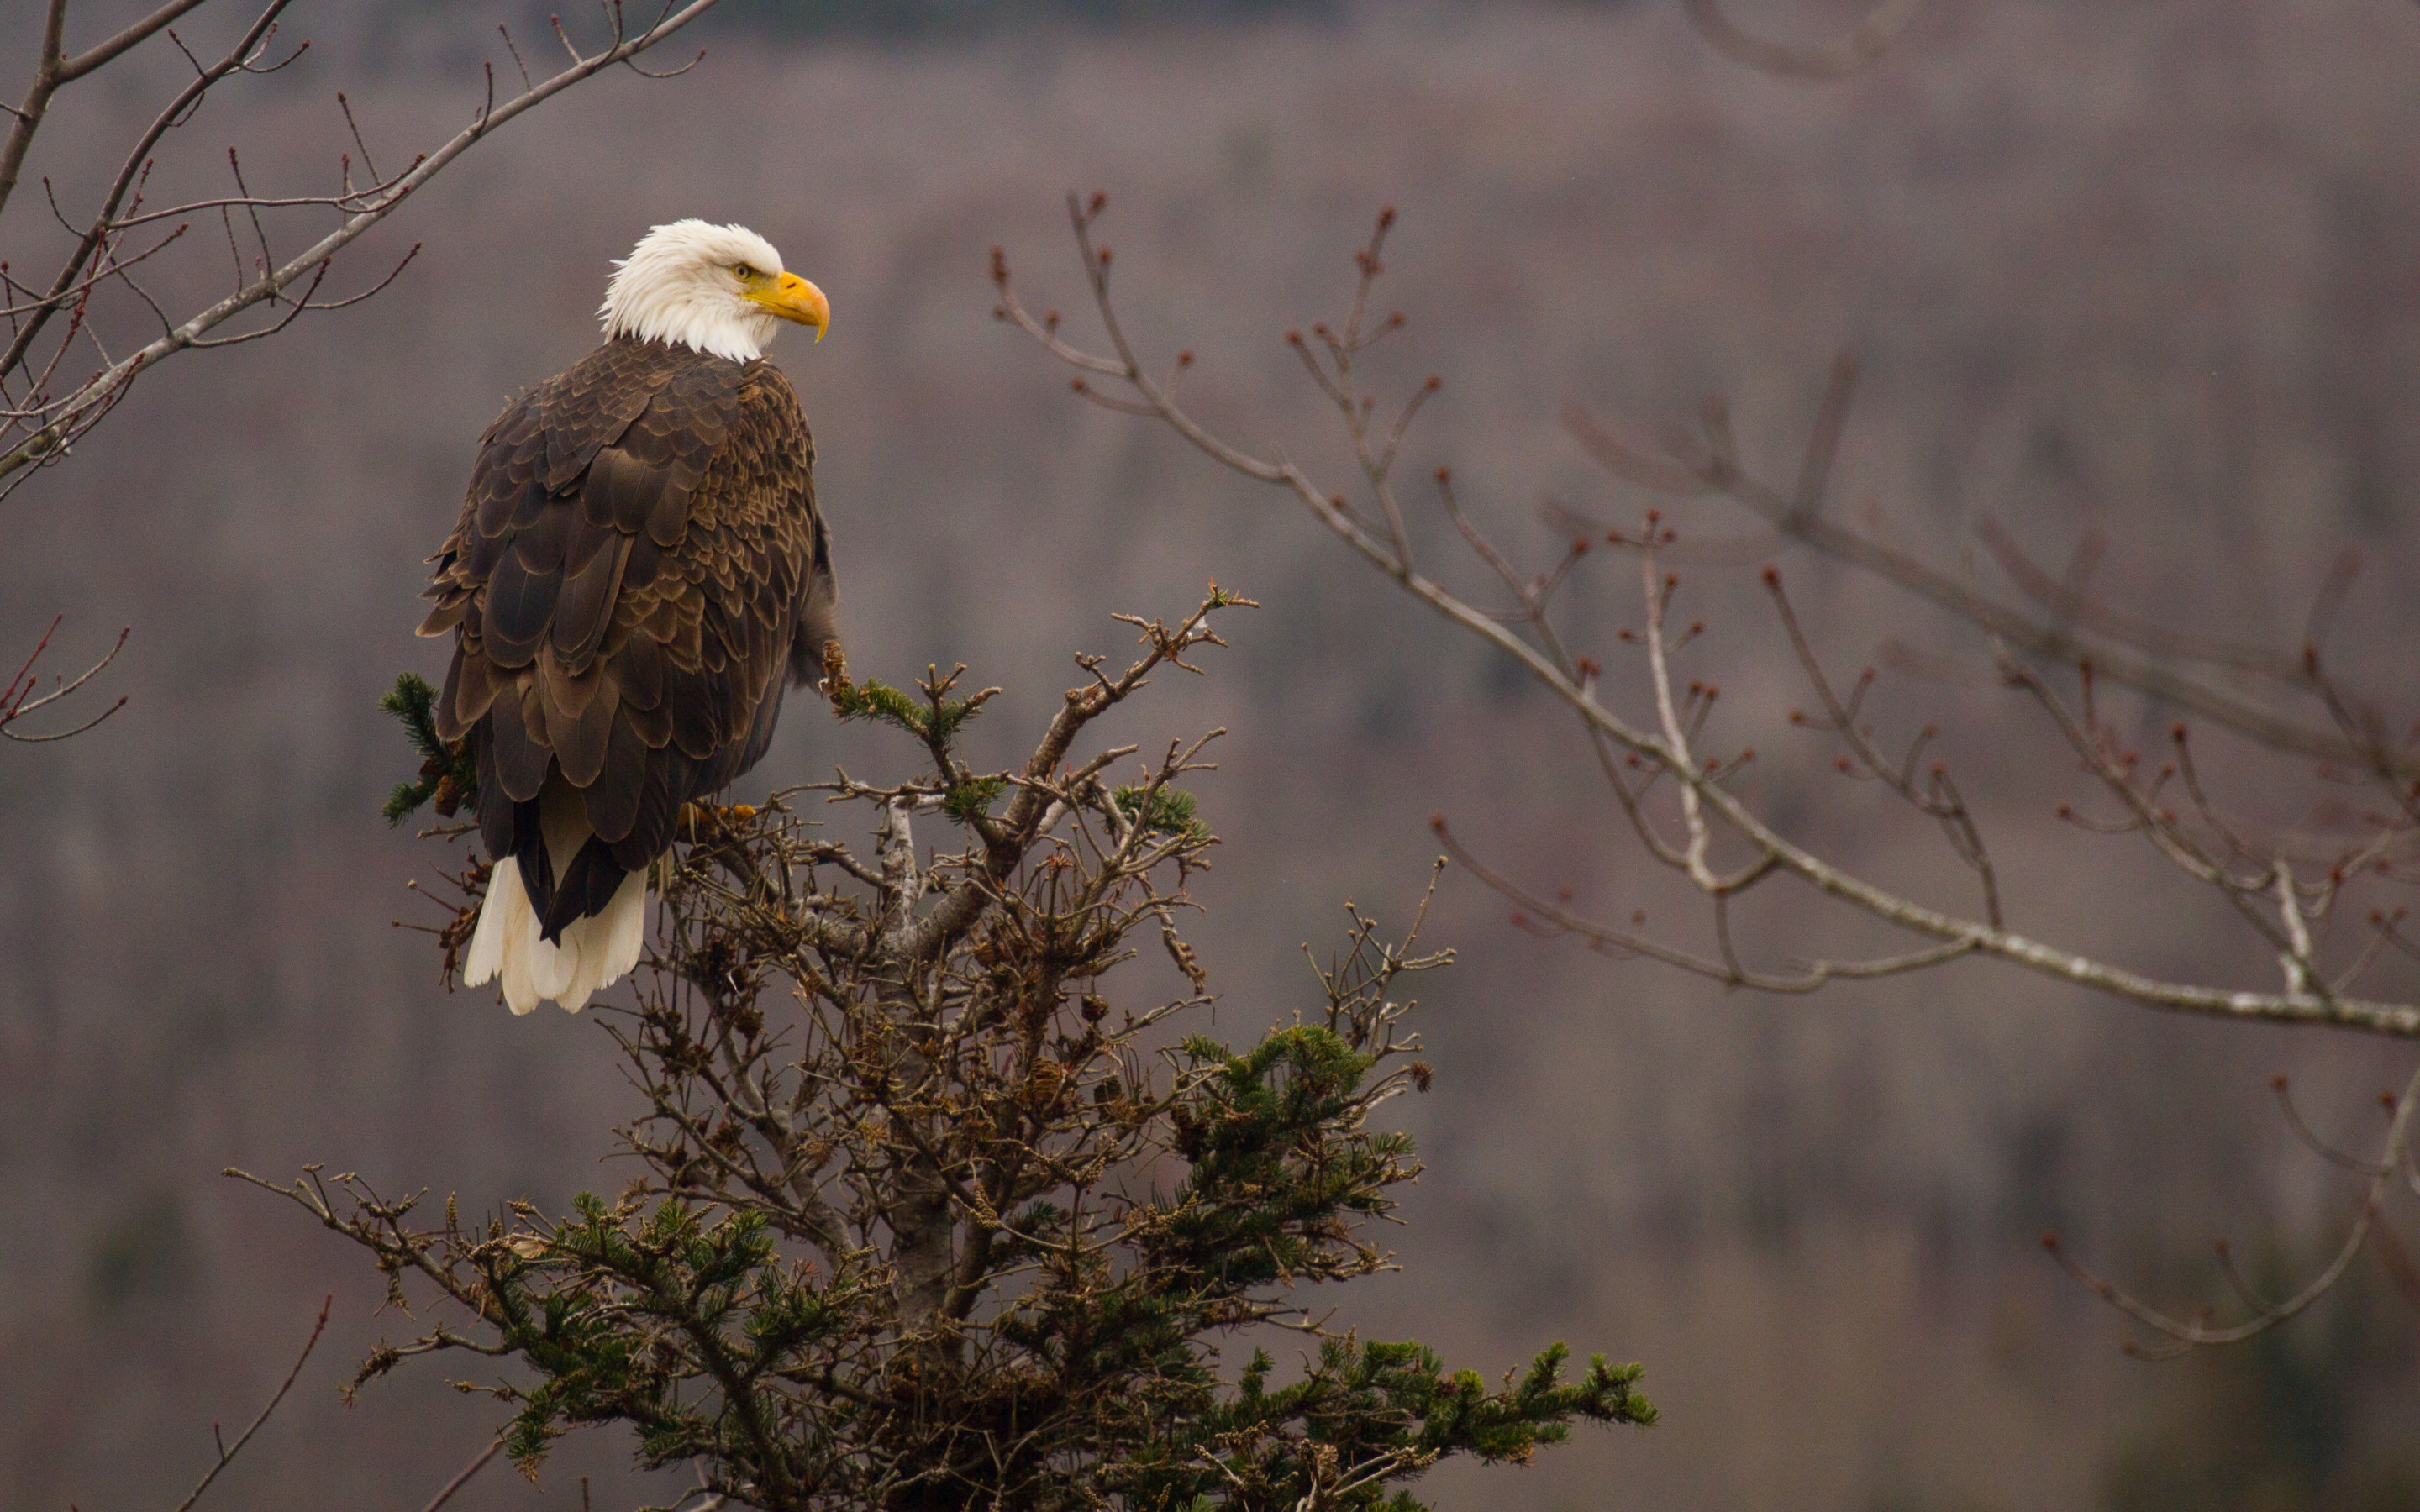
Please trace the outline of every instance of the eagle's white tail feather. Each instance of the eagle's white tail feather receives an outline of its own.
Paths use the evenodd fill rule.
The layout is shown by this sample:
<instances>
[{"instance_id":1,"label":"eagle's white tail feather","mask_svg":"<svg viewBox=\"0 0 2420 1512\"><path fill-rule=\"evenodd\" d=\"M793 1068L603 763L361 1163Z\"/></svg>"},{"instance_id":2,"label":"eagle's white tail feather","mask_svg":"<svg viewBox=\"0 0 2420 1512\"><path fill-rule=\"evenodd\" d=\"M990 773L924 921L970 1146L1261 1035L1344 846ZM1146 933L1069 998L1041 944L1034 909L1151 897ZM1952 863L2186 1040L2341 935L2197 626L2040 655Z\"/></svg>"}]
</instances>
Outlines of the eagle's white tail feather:
<instances>
[{"instance_id":1,"label":"eagle's white tail feather","mask_svg":"<svg viewBox=\"0 0 2420 1512\"><path fill-rule=\"evenodd\" d=\"M636 969L644 946L647 895L645 872L627 874L605 911L589 922L595 926L595 946L585 953L596 962L600 975L597 991Z\"/></svg>"},{"instance_id":2,"label":"eagle's white tail feather","mask_svg":"<svg viewBox=\"0 0 2420 1512\"><path fill-rule=\"evenodd\" d=\"M542 999L556 999L568 1011L578 1011L591 996L634 969L644 946L646 891L644 872L627 874L603 913L578 920L564 930L559 945L542 939L540 921L529 902L516 859L507 856L496 865L464 964L464 983L473 987L499 978L507 1005L515 1014L530 1013Z\"/></svg>"},{"instance_id":3,"label":"eagle's white tail feather","mask_svg":"<svg viewBox=\"0 0 2420 1512\"><path fill-rule=\"evenodd\" d=\"M465 986L477 986L502 976L507 1005L516 1015L528 1013L539 999L524 967L525 939L535 934L538 924L522 885L517 861L505 856L494 868L464 967Z\"/></svg>"}]
</instances>

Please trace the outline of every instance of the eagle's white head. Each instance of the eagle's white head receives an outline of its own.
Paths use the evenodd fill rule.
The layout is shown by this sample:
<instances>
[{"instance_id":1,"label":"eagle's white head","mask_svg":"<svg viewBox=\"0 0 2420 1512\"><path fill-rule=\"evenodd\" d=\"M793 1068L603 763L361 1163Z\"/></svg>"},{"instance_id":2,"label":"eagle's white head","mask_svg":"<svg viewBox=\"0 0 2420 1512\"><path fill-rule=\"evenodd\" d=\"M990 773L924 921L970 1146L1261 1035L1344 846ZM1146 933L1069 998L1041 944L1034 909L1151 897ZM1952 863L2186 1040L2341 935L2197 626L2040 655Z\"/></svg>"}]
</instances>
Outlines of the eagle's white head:
<instances>
[{"instance_id":1,"label":"eagle's white head","mask_svg":"<svg viewBox=\"0 0 2420 1512\"><path fill-rule=\"evenodd\" d=\"M628 336L682 344L704 352L743 362L758 358L783 320L813 326L819 341L829 321L829 302L814 284L783 270L780 254L767 239L745 227L688 219L652 227L627 258L616 261L600 313L606 337Z\"/></svg>"}]
</instances>

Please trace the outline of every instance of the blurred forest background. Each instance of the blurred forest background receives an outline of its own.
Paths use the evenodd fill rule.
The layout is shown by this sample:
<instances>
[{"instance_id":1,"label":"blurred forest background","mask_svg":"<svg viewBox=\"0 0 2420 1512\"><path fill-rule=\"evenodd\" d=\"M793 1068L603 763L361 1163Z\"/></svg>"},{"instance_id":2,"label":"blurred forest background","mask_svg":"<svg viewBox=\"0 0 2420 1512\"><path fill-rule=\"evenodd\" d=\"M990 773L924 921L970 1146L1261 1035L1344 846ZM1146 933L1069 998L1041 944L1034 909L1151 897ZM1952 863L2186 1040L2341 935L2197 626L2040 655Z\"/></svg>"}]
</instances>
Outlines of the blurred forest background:
<instances>
[{"instance_id":1,"label":"blurred forest background","mask_svg":"<svg viewBox=\"0 0 2420 1512\"><path fill-rule=\"evenodd\" d=\"M1448 377L1412 460L1448 462L1514 538L1540 500L1635 512L1556 427L1560 406L1660 422L1726 390L1757 461L1786 469L1837 347L1866 359L1838 495L1931 561L1955 563L1987 513L2049 561L2095 527L2112 541L2101 588L2134 614L2291 647L2314 585L2346 545L2368 561L2343 622L2341 668L2392 695L2420 651L2420 8L2396 0L1996 0L1931 8L1875 68L1817 89L1753 74L1709 53L1673 4L758 4L709 20L706 65L677 83L600 79L485 145L377 235L354 268L427 243L392 290L266 344L170 365L0 518L0 647L26 646L64 609L66 664L134 626L109 685L130 706L71 744L0 750L0 1490L8 1507L171 1508L208 1461L210 1422L248 1419L334 1290L336 1320L294 1400L214 1495L247 1508L414 1509L487 1440L495 1411L409 1367L345 1409L334 1387L383 1325L360 1256L219 1168L282 1176L307 1161L459 1194L465 1210L620 1184L593 1156L632 1098L597 1026L443 992L406 881L438 857L377 815L412 759L375 702L400 669L442 671L441 649L411 639L422 562L455 517L475 438L507 394L588 350L607 265L650 224L690 214L754 225L832 298L831 339L777 347L814 424L853 671L903 684L935 659L1011 689L978 728L1004 758L1048 714L1079 650L1122 650L1111 611L1179 612L1210 577L1262 600L1208 681L1161 689L1125 739L1232 727L1202 807L1226 841L1195 937L1227 992L1219 1022L1245 1035L1313 998L1298 946L1336 938L1345 897L1399 923L1425 876L1432 810L1515 872L1606 907L1649 906L1564 714L1348 562L1309 521L1143 424L1083 407L1055 366L989 318L988 248L1007 243L1030 299L1080 307L1061 193L1108 189L1123 304L1140 331L1199 354L1197 406L1229 433L1337 465L1321 408L1280 333L1336 313L1374 208L1401 205L1387 298L1413 319L1386 363ZM2155 1298L2215 1297L2207 1247L2222 1232L2275 1273L2328 1245L2350 1196L2278 1123L2265 1078L2289 1069L2324 1132L2366 1138L2406 1046L2161 1018L1980 964L1803 1000L1763 1001L1526 937L1468 877L1450 876L1428 936L1463 953L1423 1011L1439 1086L1407 1109L1428 1165L1397 1242L1404 1273L1369 1284L1345 1322L1508 1367L1550 1337L1643 1363L1663 1426L1431 1484L1452 1507L2366 1508L2420 1507L2420 1315L2371 1256L2312 1316L2250 1347L2153 1366L2120 1358L2121 1323L2039 1253L2043 1227ZM344 86L375 150L450 131L476 106L492 6L305 8L306 61L218 100L177 150L202 163L237 140L262 181L332 175ZM2035 932L2151 964L2203 957L2222 921L2163 898L2140 858L2052 826L2067 764L1992 688L1900 686L1893 709L1939 718ZM1934 842L1838 788L1814 740L1768 754L1764 793L1848 862L1902 879L1949 875ZM1693 655L1760 725L1801 699L1746 562L1687 589L1714 631ZM1808 558L1786 563L1831 663L1852 669L1895 637L1981 659L1878 584ZM535 1488L496 1466L452 1505L494 1510L660 1500L614 1437L573 1439ZM749 787L905 765L906 754L804 701ZM116 149L145 96L101 88L66 102L32 171L69 175ZM1823 0L1737 0L1738 21L1814 38L1854 13Z\"/></svg>"}]
</instances>

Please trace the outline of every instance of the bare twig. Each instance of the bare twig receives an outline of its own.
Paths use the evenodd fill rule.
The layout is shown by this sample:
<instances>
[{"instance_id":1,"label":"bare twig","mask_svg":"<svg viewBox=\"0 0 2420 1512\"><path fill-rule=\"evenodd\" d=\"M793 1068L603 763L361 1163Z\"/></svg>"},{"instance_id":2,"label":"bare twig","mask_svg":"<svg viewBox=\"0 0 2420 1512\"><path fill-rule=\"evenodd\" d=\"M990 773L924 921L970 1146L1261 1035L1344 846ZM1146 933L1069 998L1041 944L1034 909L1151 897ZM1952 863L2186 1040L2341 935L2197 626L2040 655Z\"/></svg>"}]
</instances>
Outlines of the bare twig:
<instances>
[{"instance_id":1,"label":"bare twig","mask_svg":"<svg viewBox=\"0 0 2420 1512\"><path fill-rule=\"evenodd\" d=\"M1761 518L1782 536L1894 583L2045 663L2070 665L2089 658L2102 676L2169 702L2281 752L2370 767L2379 753L2333 728L2319 728L2280 716L2265 704L2179 671L2161 657L2106 639L2088 639L2077 625L2026 614L1889 545L1800 505L1795 500L1723 462L1655 457L1628 446L1575 406L1565 410L1564 426L1599 463L1617 477L1674 497L1727 496ZM2397 757L2395 769L2406 777L2420 772L2408 757ZM1815 439L1822 443L1826 432L1819 426Z\"/></svg>"},{"instance_id":2,"label":"bare twig","mask_svg":"<svg viewBox=\"0 0 2420 1512\"><path fill-rule=\"evenodd\" d=\"M28 744L47 743L70 738L94 727L125 705L127 699L124 695L100 712L74 727L36 735L12 728L21 718L73 695L113 662L131 634L131 627L122 629L107 653L71 679L57 681L48 693L40 693L37 667L65 616L57 615L53 620L23 663L6 684L0 684L0 737Z\"/></svg>"},{"instance_id":3,"label":"bare twig","mask_svg":"<svg viewBox=\"0 0 2420 1512\"><path fill-rule=\"evenodd\" d=\"M551 77L530 84L517 49L504 38L527 87L509 100L494 100L492 69L487 72L487 97L469 126L391 177L379 175L348 99L338 104L369 182L354 183L346 153L343 188L332 194L255 194L230 148L237 193L145 211L133 193L161 137L188 119L206 95L230 76L273 72L292 62L301 50L272 60L267 52L286 0L268 0L234 46L209 63L194 59L194 75L163 108L125 158L93 218L78 227L78 243L38 300L9 302L15 323L0 359L0 496L12 490L101 421L143 373L179 351L246 343L282 331L306 308L338 309L380 291L387 281L348 300L315 302L311 296L335 257L485 136L530 109L606 69L627 65L710 9L717 0L666 7L651 24L634 29L611 9L612 39L592 53L569 44L569 64ZM161 333L122 357L103 353L89 376L54 389L52 382L72 343L100 339L87 319L86 303L97 287L122 281L147 303L150 299L124 276L136 260L120 250L128 231L152 223L211 210L242 211L252 227L259 261L249 270L240 250L236 290L178 320L161 315ZM4 204L51 96L57 88L124 53L192 7L193 0L178 0L93 50L69 57L58 45L65 0L54 0L34 91L17 110L6 147L0 147L0 206ZM271 256L267 215L286 210L333 213L337 223L297 255L281 262ZM268 324L222 337L210 334L246 312L264 305L278 312ZM59 316L68 316L68 329L47 357L37 357L36 345Z\"/></svg>"},{"instance_id":4,"label":"bare twig","mask_svg":"<svg viewBox=\"0 0 2420 1512\"><path fill-rule=\"evenodd\" d=\"M226 1467L236 1458L285 1399L324 1332L333 1304L332 1292L324 1300L313 1328L287 1374L263 1408L232 1445L217 1443L217 1458L193 1491L178 1505L173 1512L190 1512Z\"/></svg>"},{"instance_id":5,"label":"bare twig","mask_svg":"<svg viewBox=\"0 0 2420 1512\"><path fill-rule=\"evenodd\" d=\"M2230 1252L2222 1243L2218 1256L2231 1286L2253 1313L2249 1319L2233 1324L2214 1325L2206 1317L2180 1319L2140 1300L2082 1266L2070 1255L2056 1234L2045 1234L2042 1244L2071 1275L2118 1310L2161 1335L2164 1343L2147 1349L2130 1346L2130 1352L2164 1359L2201 1347L2242 1342L2284 1323L2308 1308L2335 1287L2368 1242L2397 1175L2412 1159L2412 1109L2420 1103L2420 1070L2415 1072L2398 1098L2393 1099L2394 1112L2378 1158L2368 1164L2368 1179L2358 1209L2328 1263L2291 1296L2272 1304L2257 1296L2235 1270Z\"/></svg>"},{"instance_id":6,"label":"bare twig","mask_svg":"<svg viewBox=\"0 0 2420 1512\"><path fill-rule=\"evenodd\" d=\"M432 1498L423 1508L423 1512L437 1512L477 1474L504 1447L504 1441L500 1438L491 1442L443 1487ZM586 1498L586 1484L584 1476L582 1483L583 1504Z\"/></svg>"},{"instance_id":7,"label":"bare twig","mask_svg":"<svg viewBox=\"0 0 2420 1512\"><path fill-rule=\"evenodd\" d=\"M1783 873L1869 918L1931 943L1893 962L1989 955L2050 978L2153 1008L2218 1017L2350 1027L2402 1038L2420 1037L2420 1004L2354 998L2318 990L2309 971L2274 993L2162 978L2059 948L2002 924L1996 892L1988 889L1984 918L1967 918L1874 884L1780 834L1728 787L1732 766L1699 759L1692 728L1712 702L1694 692L1684 712L1662 621L1671 584L1648 574L1647 691L1655 713L1652 726L1636 725L1604 702L1593 666L1565 653L1531 597L1511 617L1480 609L1414 568L1399 547L1391 518L1378 526L1290 461L1257 457L1205 429L1145 368L1119 320L1093 231L1106 200L1069 197L1070 221L1109 353L1089 352L1029 312L1012 287L1004 255L994 253L998 315L1080 373L1116 378L1153 415L1223 466L1289 493L1356 553L1433 611L1506 654L1571 709L1596 741L1678 793L1683 838L1676 851L1650 838L1650 851L1717 905L1737 889ZM1617 470L1674 493L1731 492L1800 538L1823 539L1843 554L1873 554L1897 576L2009 638L2032 637L2028 649L2069 651L2075 643L1998 607L1900 554L1831 524L1816 509L1845 414L1851 368L1836 375L1794 495L1767 491L1742 473L1723 408L1708 405L1701 456L1668 462L1636 455L1577 419L1574 424ZM1971 867L1982 857L1951 787L1931 800L1950 816L1953 842ZM1349 374L1329 363L1319 378L1342 412L1364 408ZM2311 743L2290 730L2268 729L2229 706L2226 711L2295 751ZM1747 853L1736 871L1721 872L1712 861L1717 840ZM1480 551L1520 596L1528 590L1498 551ZM1665 542L1652 523L1637 546L1652 556ZM1351 350L1351 320L1328 349ZM1369 279L1367 263L1354 307L1363 306ZM2140 669L2142 686L2165 687L2161 678ZM1475 531L1456 507L1456 525L1475 540ZM2177 855L2184 854L2174 834L2159 831Z\"/></svg>"}]
</instances>

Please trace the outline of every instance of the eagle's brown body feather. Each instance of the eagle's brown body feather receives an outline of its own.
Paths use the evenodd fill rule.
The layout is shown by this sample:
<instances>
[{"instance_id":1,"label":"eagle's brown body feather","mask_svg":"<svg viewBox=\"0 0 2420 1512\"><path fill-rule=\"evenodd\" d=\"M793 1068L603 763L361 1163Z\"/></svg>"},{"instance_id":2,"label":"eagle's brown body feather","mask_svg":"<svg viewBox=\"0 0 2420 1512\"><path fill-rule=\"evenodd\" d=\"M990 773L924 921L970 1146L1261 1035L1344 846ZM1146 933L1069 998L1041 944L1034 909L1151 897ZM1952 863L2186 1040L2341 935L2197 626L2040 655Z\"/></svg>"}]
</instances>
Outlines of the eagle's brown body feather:
<instances>
[{"instance_id":1,"label":"eagle's brown body feather","mask_svg":"<svg viewBox=\"0 0 2420 1512\"><path fill-rule=\"evenodd\" d=\"M514 857L546 939L606 906L622 881L668 849L681 804L721 790L762 758L777 719L785 680L813 680L834 633L836 600L827 535L814 501L812 436L785 376L762 359L744 363L681 347L619 336L510 404L483 438L461 518L435 557L424 636L458 631L458 647L436 714L442 736L472 739L478 758L480 830L491 858ZM541 795L552 784L551 813L577 792L590 835L559 871L541 832Z\"/></svg>"}]
</instances>

